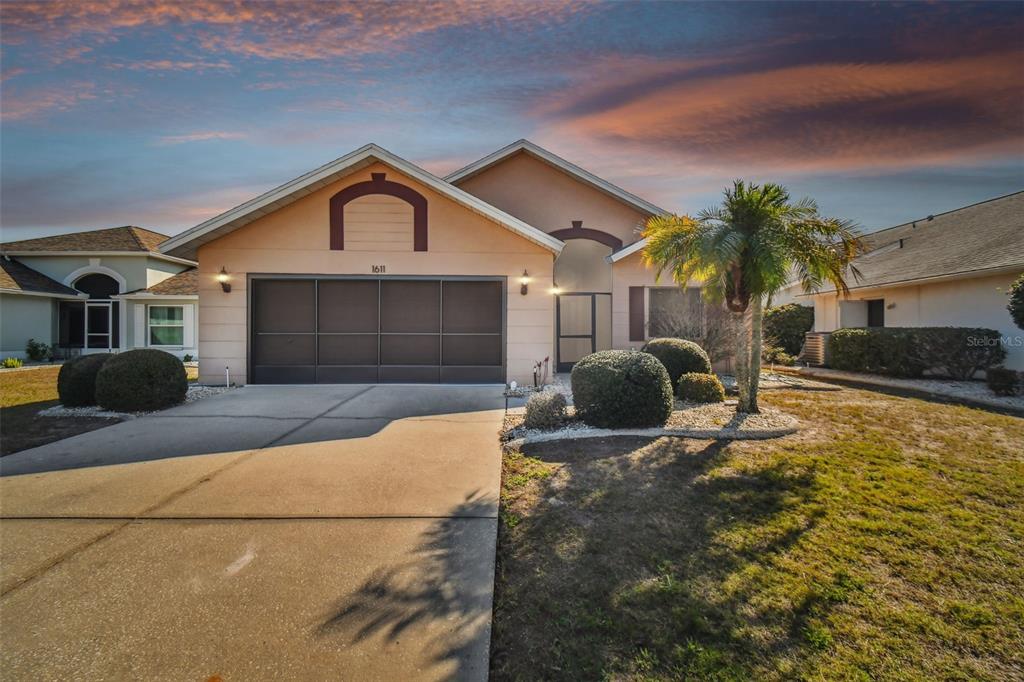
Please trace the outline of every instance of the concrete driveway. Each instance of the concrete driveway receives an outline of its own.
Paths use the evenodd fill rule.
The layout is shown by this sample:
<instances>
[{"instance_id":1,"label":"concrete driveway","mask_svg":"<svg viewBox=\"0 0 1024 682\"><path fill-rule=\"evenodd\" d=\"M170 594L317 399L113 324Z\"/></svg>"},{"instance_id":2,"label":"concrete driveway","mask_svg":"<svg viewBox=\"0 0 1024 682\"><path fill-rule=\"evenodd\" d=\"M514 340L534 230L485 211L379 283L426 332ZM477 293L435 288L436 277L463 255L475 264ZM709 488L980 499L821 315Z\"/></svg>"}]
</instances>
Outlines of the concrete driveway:
<instances>
[{"instance_id":1,"label":"concrete driveway","mask_svg":"<svg viewBox=\"0 0 1024 682\"><path fill-rule=\"evenodd\" d=\"M500 388L428 386L312 386L304 387L248 387L3 458L0 463L0 678L5 679L388 679L484 679L487 673L500 469L497 435L503 405Z\"/></svg>"}]
</instances>

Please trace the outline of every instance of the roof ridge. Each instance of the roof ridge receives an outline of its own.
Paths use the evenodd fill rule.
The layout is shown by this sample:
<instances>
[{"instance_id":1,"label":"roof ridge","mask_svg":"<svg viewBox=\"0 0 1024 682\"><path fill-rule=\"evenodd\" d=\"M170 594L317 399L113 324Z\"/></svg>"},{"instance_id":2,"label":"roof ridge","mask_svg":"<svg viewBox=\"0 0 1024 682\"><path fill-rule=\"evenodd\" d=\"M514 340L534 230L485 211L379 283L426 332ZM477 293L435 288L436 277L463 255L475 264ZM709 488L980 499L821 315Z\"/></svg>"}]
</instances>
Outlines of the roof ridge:
<instances>
[{"instance_id":1,"label":"roof ridge","mask_svg":"<svg viewBox=\"0 0 1024 682\"><path fill-rule=\"evenodd\" d=\"M1020 194L1024 194L1024 189L1002 195L985 199L952 209L920 218L915 219L867 233L862 236L867 237L872 237L888 231L922 222L927 222L929 217L934 218L947 215L988 203L1008 198Z\"/></svg>"}]
</instances>

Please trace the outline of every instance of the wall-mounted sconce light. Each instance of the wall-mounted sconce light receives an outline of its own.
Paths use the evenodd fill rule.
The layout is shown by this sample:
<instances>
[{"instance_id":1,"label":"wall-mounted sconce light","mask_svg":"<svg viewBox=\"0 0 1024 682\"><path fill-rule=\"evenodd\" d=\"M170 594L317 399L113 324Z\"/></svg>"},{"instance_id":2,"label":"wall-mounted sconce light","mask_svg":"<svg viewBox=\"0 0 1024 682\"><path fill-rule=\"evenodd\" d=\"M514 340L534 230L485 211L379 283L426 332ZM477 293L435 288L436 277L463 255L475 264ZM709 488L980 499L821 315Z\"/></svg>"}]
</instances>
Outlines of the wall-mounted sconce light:
<instances>
[{"instance_id":1,"label":"wall-mounted sconce light","mask_svg":"<svg viewBox=\"0 0 1024 682\"><path fill-rule=\"evenodd\" d=\"M528 291L528 285L530 281L530 278L527 270L525 268L522 275L519 279L521 286L520 291L521 295L527 295Z\"/></svg>"},{"instance_id":2,"label":"wall-mounted sconce light","mask_svg":"<svg viewBox=\"0 0 1024 682\"><path fill-rule=\"evenodd\" d=\"M886 306L886 309L891 310L896 308L896 303L891 303Z\"/></svg>"},{"instance_id":3,"label":"wall-mounted sconce light","mask_svg":"<svg viewBox=\"0 0 1024 682\"><path fill-rule=\"evenodd\" d=\"M553 283L552 287L549 291L550 294L557 296L561 294L562 293L562 289L556 284L558 283Z\"/></svg>"},{"instance_id":4,"label":"wall-mounted sconce light","mask_svg":"<svg viewBox=\"0 0 1024 682\"><path fill-rule=\"evenodd\" d=\"M220 272L217 275L217 280L222 285L222 289L225 293L229 293L231 290L230 277L223 265Z\"/></svg>"}]
</instances>

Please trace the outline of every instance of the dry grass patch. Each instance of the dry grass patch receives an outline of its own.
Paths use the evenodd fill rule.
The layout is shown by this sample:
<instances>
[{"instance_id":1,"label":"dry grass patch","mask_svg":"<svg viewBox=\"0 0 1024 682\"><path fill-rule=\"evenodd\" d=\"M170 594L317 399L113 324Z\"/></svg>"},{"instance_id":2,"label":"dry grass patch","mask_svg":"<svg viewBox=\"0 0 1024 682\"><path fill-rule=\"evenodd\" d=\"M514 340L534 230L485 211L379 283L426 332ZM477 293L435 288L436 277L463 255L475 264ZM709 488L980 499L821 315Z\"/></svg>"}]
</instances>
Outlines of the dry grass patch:
<instances>
[{"instance_id":1,"label":"dry grass patch","mask_svg":"<svg viewBox=\"0 0 1024 682\"><path fill-rule=\"evenodd\" d=\"M539 444L505 456L491 673L497 679L1011 679L1024 676L1024 572L1024 447L1024 420L973 409L850 389L835 391L784 389L764 392L764 403L797 416L807 429L774 441L728 443L679 439L613 439Z\"/></svg>"}]
</instances>

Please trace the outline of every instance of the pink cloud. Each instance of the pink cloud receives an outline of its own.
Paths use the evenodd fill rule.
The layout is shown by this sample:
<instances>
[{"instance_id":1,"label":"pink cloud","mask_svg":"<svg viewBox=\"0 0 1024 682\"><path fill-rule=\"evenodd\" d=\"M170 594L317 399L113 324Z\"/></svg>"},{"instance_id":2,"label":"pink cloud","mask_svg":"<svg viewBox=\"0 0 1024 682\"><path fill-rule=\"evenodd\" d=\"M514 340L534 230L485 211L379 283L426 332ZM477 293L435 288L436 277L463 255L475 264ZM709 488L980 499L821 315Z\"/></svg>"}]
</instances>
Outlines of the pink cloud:
<instances>
[{"instance_id":1,"label":"pink cloud","mask_svg":"<svg viewBox=\"0 0 1024 682\"><path fill-rule=\"evenodd\" d=\"M13 121L28 120L50 113L70 110L85 101L98 99L95 84L88 82L82 82L69 85L40 87L13 92L7 91L0 106L0 117L5 121Z\"/></svg>"}]
</instances>

